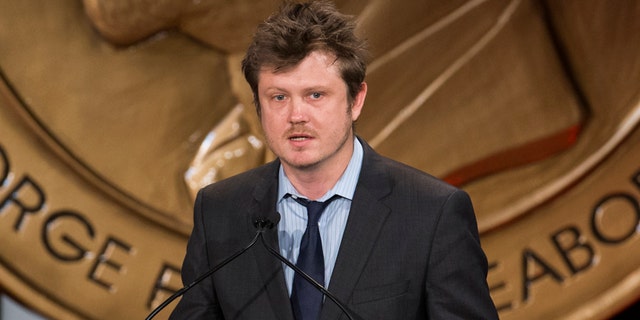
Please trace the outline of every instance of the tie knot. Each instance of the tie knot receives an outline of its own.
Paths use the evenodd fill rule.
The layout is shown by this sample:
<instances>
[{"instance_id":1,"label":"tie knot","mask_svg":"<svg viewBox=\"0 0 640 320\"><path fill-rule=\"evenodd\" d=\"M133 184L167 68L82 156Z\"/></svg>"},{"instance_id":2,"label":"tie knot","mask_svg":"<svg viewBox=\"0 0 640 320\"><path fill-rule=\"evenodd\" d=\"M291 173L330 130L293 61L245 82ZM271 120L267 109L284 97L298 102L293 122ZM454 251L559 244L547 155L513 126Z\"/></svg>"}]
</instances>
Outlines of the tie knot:
<instances>
[{"instance_id":1,"label":"tie knot","mask_svg":"<svg viewBox=\"0 0 640 320\"><path fill-rule=\"evenodd\" d=\"M307 201L307 206L306 204L307 209L309 224L312 225L317 225L320 217L326 207L329 203L330 202Z\"/></svg>"},{"instance_id":2,"label":"tie knot","mask_svg":"<svg viewBox=\"0 0 640 320\"><path fill-rule=\"evenodd\" d=\"M308 220L308 225L314 226L318 224L319 219L321 215L327 206L334 200L340 197L340 196L336 194L329 199L323 202L315 201L310 200L303 198L292 197L295 201L307 208Z\"/></svg>"}]
</instances>

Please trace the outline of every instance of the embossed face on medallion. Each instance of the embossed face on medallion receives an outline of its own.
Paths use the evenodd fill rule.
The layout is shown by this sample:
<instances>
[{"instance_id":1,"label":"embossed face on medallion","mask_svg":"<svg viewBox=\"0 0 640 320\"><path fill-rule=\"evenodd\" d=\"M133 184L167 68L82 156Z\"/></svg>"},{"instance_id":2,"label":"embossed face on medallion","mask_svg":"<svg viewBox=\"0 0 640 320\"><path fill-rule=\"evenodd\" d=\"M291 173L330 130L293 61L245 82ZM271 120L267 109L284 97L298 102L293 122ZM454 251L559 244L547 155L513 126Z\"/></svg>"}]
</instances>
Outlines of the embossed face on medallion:
<instances>
[{"instance_id":1,"label":"embossed face on medallion","mask_svg":"<svg viewBox=\"0 0 640 320\"><path fill-rule=\"evenodd\" d=\"M180 286L179 269L191 223L192 202L197 189L271 160L249 90L240 74L239 61L256 25L278 6L276 1L157 1L153 2L88 0L81 2L4 1L0 8L0 243L13 243L0 251L0 276L7 281L8 292L30 303L48 315L91 318L143 316L157 302ZM634 299L638 261L622 253L637 250L639 151L639 37L639 3L588 3L577 1L482 1L337 1L338 7L358 17L359 31L369 39L374 58L368 67L366 108L333 124L345 134L348 122L358 117L357 133L367 140L377 151L457 184L471 193L490 266L489 282L503 319L524 319L542 314L558 316L609 315ZM122 310L101 310L84 296L123 306ZM619 272L613 277L605 271L615 267Z\"/></svg>"}]
</instances>

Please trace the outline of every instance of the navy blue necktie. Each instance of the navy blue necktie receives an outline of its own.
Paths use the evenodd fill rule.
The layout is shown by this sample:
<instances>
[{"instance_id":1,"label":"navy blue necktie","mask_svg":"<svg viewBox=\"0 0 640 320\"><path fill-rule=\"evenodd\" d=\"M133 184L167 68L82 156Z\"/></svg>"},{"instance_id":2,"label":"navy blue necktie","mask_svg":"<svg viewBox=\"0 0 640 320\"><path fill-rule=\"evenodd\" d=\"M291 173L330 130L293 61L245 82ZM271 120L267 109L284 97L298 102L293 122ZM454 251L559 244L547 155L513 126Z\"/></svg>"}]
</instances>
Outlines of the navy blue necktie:
<instances>
[{"instance_id":1,"label":"navy blue necktie","mask_svg":"<svg viewBox=\"0 0 640 320\"><path fill-rule=\"evenodd\" d=\"M322 213L329 203L340 197L336 195L324 202L311 201L306 199L293 197L293 199L307 208L308 220L306 230L301 240L300 249L296 265L320 284L324 286L324 259L320 235L318 225L318 221ZM323 294L309 283L301 276L296 273L294 276L291 300L294 316L296 320L315 320L319 318L321 308L323 301Z\"/></svg>"}]
</instances>

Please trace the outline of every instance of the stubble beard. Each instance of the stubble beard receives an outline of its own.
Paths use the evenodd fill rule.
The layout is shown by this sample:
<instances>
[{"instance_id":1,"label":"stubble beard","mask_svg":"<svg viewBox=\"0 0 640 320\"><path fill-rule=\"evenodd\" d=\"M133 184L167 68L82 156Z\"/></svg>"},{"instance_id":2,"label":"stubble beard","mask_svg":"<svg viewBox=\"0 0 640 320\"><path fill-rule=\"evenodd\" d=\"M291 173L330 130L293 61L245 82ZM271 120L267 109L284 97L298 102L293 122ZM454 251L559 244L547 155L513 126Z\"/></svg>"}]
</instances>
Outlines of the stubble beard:
<instances>
[{"instance_id":1,"label":"stubble beard","mask_svg":"<svg viewBox=\"0 0 640 320\"><path fill-rule=\"evenodd\" d=\"M349 140L354 138L355 132L355 122L351 120L352 118L352 102L350 102L346 109L346 115L344 127L344 133L340 139L340 141L333 150L326 154L319 154L320 158L310 162L295 162L286 158L284 155L284 148L279 152L273 147L277 145L274 141L272 136L267 134L265 129L263 132L269 149L276 155L282 164L296 170L309 172L320 169L324 163L325 164L327 159L329 159L334 156L339 156L340 151L342 151ZM283 137L277 137L279 138L286 139L288 132L309 132L314 133L313 136L317 136L313 130L310 130L303 127L297 131L295 125L286 132ZM347 165L349 161L347 160Z\"/></svg>"},{"instance_id":2,"label":"stubble beard","mask_svg":"<svg viewBox=\"0 0 640 320\"><path fill-rule=\"evenodd\" d=\"M271 149L285 166L298 171L313 172L311 171L320 170L325 165L329 163L332 157L339 157L347 146L349 139L353 139L354 135L353 126L353 122L350 121L351 117L349 111L348 123L345 123L345 127L342 131L345 133L340 136L338 141L331 150L325 153L321 153L313 156L317 156L317 159L296 161L293 156L290 158L285 156L285 154L278 154L271 145L273 143L269 137L267 137L267 141ZM347 159L347 165L349 160Z\"/></svg>"}]
</instances>

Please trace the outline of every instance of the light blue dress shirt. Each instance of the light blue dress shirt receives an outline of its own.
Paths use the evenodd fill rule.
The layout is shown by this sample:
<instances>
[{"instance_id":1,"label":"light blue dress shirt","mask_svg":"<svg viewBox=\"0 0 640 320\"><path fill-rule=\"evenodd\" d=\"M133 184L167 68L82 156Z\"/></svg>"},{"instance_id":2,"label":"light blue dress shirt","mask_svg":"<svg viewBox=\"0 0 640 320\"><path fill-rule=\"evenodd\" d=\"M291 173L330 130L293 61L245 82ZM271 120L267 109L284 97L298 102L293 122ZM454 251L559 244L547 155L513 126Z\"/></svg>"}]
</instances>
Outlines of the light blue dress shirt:
<instances>
[{"instance_id":1,"label":"light blue dress shirt","mask_svg":"<svg viewBox=\"0 0 640 320\"><path fill-rule=\"evenodd\" d=\"M363 149L359 141L355 138L353 155L345 171L333 188L316 201L325 201L337 194L342 197L331 202L322 214L318 223L324 256L325 274L325 288L328 288L345 228L357 182L362 167ZM291 262L295 264L297 260L302 236L306 230L307 220L306 208L290 197L285 198L286 193L296 197L304 198L293 186L280 165L279 174L279 181L277 209L281 216L281 220L278 224L278 234L280 253ZM287 289L291 295L294 271L290 268L283 264Z\"/></svg>"}]
</instances>

